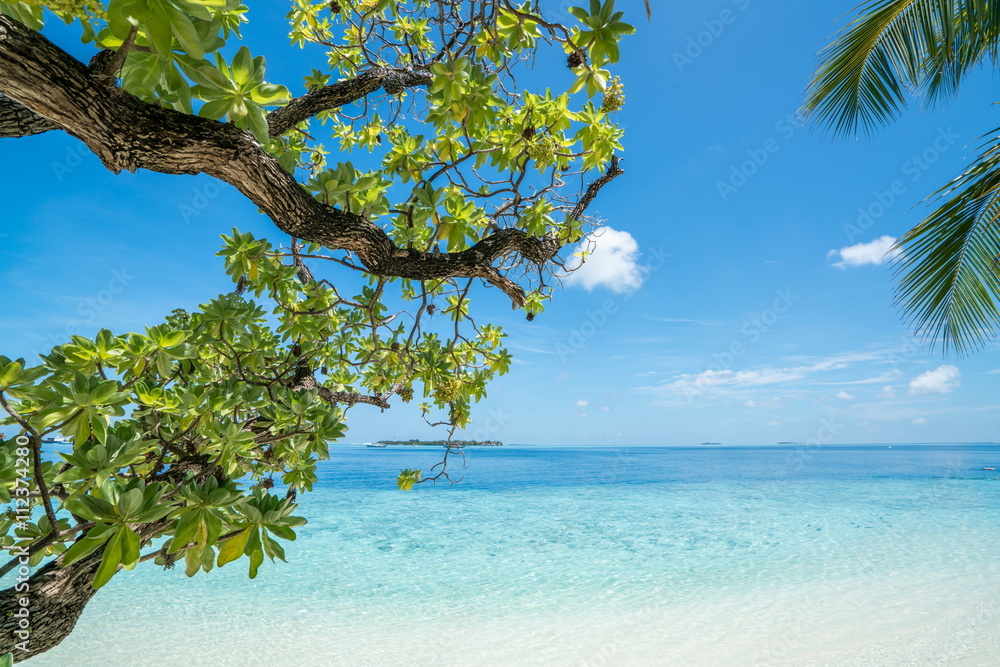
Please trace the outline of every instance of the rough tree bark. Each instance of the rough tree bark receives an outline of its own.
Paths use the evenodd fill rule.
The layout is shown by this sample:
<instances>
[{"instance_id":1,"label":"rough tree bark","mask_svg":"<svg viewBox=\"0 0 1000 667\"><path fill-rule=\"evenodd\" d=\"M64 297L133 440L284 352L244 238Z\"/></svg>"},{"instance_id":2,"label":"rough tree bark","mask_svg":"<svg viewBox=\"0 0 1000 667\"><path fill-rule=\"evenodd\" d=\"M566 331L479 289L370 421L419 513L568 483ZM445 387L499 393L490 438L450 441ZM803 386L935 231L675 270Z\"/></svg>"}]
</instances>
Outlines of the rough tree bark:
<instances>
[{"instance_id":1,"label":"rough tree bark","mask_svg":"<svg viewBox=\"0 0 1000 667\"><path fill-rule=\"evenodd\" d=\"M112 85L113 79L91 70L37 32L0 13L0 92L84 142L111 171L146 169L167 174L208 174L229 183L259 207L284 233L337 250L352 251L368 272L381 276L429 280L453 277L483 279L507 293L516 307L524 304L523 289L493 265L513 253L540 265L551 261L562 247L556 239L533 237L518 229L503 229L485 238L467 250L451 253L430 253L397 247L381 228L364 217L331 207L316 200L247 133L232 125L153 106ZM269 120L276 128L288 127L318 111L316 99L330 94L337 105L347 103L351 95L363 96L391 80L395 86L420 84L420 75L380 70L339 86L340 96L325 90L309 94L290 103L291 111L273 113ZM614 160L601 184L622 173ZM593 197L585 195L575 213L579 215Z\"/></svg>"},{"instance_id":2,"label":"rough tree bark","mask_svg":"<svg viewBox=\"0 0 1000 667\"><path fill-rule=\"evenodd\" d=\"M50 562L26 579L27 590L18 591L16 586L0 591L0 653L13 652L15 662L20 662L50 649L57 645L71 633L81 613L96 591L90 586L100 562L101 556L99 552L66 567L55 561ZM26 617L31 626L27 637L17 632L22 629L19 622ZM28 609L28 616L19 616L24 608ZM22 598L27 598L27 606L22 605Z\"/></svg>"},{"instance_id":3,"label":"rough tree bark","mask_svg":"<svg viewBox=\"0 0 1000 667\"><path fill-rule=\"evenodd\" d=\"M33 112L14 100L0 94L0 138L7 137L17 138L39 134L60 129L58 125Z\"/></svg>"}]
</instances>

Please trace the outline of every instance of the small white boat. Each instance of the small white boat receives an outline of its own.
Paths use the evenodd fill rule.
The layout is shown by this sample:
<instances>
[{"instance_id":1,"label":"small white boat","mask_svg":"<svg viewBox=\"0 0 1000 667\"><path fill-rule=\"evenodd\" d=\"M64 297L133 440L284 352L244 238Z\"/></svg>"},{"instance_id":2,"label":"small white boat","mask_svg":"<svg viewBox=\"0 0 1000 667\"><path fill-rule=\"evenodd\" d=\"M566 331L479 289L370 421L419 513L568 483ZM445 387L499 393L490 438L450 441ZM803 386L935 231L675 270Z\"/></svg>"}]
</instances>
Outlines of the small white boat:
<instances>
[{"instance_id":1,"label":"small white boat","mask_svg":"<svg viewBox=\"0 0 1000 667\"><path fill-rule=\"evenodd\" d=\"M72 445L72 441L70 438L63 436L51 436L47 438L43 438L42 442L47 444L68 445Z\"/></svg>"},{"instance_id":2,"label":"small white boat","mask_svg":"<svg viewBox=\"0 0 1000 667\"><path fill-rule=\"evenodd\" d=\"M365 446L369 448L386 448L387 446L386 444L379 442L375 442L377 443L365 443Z\"/></svg>"}]
</instances>

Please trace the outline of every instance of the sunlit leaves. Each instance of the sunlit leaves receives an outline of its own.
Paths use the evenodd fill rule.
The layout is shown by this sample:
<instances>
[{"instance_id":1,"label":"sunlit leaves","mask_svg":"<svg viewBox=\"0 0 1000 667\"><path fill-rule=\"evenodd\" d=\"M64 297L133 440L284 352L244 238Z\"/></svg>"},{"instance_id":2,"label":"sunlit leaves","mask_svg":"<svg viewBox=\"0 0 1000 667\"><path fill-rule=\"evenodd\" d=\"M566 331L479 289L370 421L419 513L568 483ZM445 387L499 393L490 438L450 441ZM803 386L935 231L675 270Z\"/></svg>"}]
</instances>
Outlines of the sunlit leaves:
<instances>
[{"instance_id":1,"label":"sunlit leaves","mask_svg":"<svg viewBox=\"0 0 1000 667\"><path fill-rule=\"evenodd\" d=\"M139 563L141 538L133 529L133 525L154 522L164 517L172 510L169 505L161 502L164 489L158 484L146 484L136 479L123 486L109 479L100 486L100 496L94 495L75 496L65 502L66 509L78 516L97 524L67 550L63 557L63 564L69 565L88 556L103 547L101 561L92 584L95 589L101 588L114 576L120 565L130 570Z\"/></svg>"},{"instance_id":2,"label":"sunlit leaves","mask_svg":"<svg viewBox=\"0 0 1000 667\"><path fill-rule=\"evenodd\" d=\"M609 63L616 63L620 57L618 43L622 36L633 34L636 30L633 26L621 20L624 13L615 11L615 0L607 0L603 3L598 0L590 0L589 11L579 7L571 7L570 11L585 26L575 34L572 41L574 46L588 50L590 61L599 66Z\"/></svg>"},{"instance_id":3,"label":"sunlit leaves","mask_svg":"<svg viewBox=\"0 0 1000 667\"><path fill-rule=\"evenodd\" d=\"M57 526L39 519L16 528L25 540L50 540L35 558L63 553L67 565L92 558L95 588L105 585L117 571L150 559L168 568L181 559L189 577L245 558L251 578L267 559L285 559L282 541L296 538L295 494L313 489L330 444L344 437L346 408L422 398L421 411L428 421L464 429L492 379L511 368L500 327L476 322L472 302L477 281L494 269L507 273L519 265L512 256L461 279L390 278L368 274L376 263L406 257L442 263L441 253L478 253L477 243L504 229L569 244L579 239L586 222L566 184L588 182L620 149L621 130L607 117L621 105L608 68L618 59L618 39L632 31L610 0L577 12L573 27L545 20L535 3L452 3L447 14L433 1L343 0L329 5L294 0L290 15L292 43L321 45L327 56L305 76L305 89L324 95L332 84L356 85L380 77L355 103L328 107L272 138L266 113L290 101L289 90L266 80L264 58L236 41L247 8L235 0L110 0L107 8L82 3L82 24L101 28L94 38L100 48L128 50L119 75L122 89L148 102L246 129L277 162L320 203L382 227L391 238L380 259L346 245L332 249L275 236L272 242L238 230L225 237L221 257L234 289L133 333L74 336L32 365L0 357L0 394L10 415L2 424L30 433L33 448L44 437L65 434L72 446L39 468L53 494L44 514L59 513ZM556 57L561 75L545 81L517 81L527 59ZM539 314L549 294L544 272L528 267L526 312ZM7 495L29 456L0 451L0 498ZM30 5L0 0L0 10L38 23L42 15ZM405 491L424 480L419 470L404 470L397 483ZM11 525L0 524L0 546L9 546ZM563 71L564 48L580 60ZM607 87L601 108L588 100ZM33 496L28 505L41 517L41 499ZM341 281L331 265L352 277Z\"/></svg>"},{"instance_id":4,"label":"sunlit leaves","mask_svg":"<svg viewBox=\"0 0 1000 667\"><path fill-rule=\"evenodd\" d=\"M184 60L178 61L184 72L196 84L192 89L192 94L206 102L199 111L199 115L214 119L226 118L242 128L251 131L260 142L269 141L269 132L263 107L288 102L289 94L285 87L268 83L264 80L266 64L263 56L252 57L248 48L242 45L228 65L220 54L216 54L214 66L205 61L193 65Z\"/></svg>"},{"instance_id":5,"label":"sunlit leaves","mask_svg":"<svg viewBox=\"0 0 1000 667\"><path fill-rule=\"evenodd\" d=\"M397 486L400 490L407 491L412 490L414 484L420 481L422 477L422 471L414 469L403 469L397 477Z\"/></svg>"},{"instance_id":6,"label":"sunlit leaves","mask_svg":"<svg viewBox=\"0 0 1000 667\"><path fill-rule=\"evenodd\" d=\"M293 528L304 524L306 520L291 515L295 505L287 499L283 500L257 489L238 509L240 514L239 523L240 528L219 549L218 566L222 566L239 558L245 554L248 558L250 579L255 578L264 558L285 560L284 548L271 535L290 541L297 538Z\"/></svg>"},{"instance_id":7,"label":"sunlit leaves","mask_svg":"<svg viewBox=\"0 0 1000 667\"><path fill-rule=\"evenodd\" d=\"M389 212L389 202L386 193L392 182L382 177L380 172L361 173L350 163L339 163L335 169L328 169L321 172L311 180L308 187L326 203L371 218L377 218Z\"/></svg>"}]
</instances>

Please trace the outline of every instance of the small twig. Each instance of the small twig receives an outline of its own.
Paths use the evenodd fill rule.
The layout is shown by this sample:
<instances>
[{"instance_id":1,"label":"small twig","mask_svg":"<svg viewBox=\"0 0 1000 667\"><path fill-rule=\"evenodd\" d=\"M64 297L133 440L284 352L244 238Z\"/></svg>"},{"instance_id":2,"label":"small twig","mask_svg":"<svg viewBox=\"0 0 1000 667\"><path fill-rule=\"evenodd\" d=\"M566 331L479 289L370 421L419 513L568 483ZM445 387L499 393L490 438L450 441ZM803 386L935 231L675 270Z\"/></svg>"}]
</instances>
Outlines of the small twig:
<instances>
[{"instance_id":1,"label":"small twig","mask_svg":"<svg viewBox=\"0 0 1000 667\"><path fill-rule=\"evenodd\" d=\"M55 540L95 526L95 522L91 522L80 523L73 527L60 532L54 530L33 543L28 548L28 556L33 555L50 544ZM0 568L0 578L19 565L21 556L18 556L13 558Z\"/></svg>"},{"instance_id":2,"label":"small twig","mask_svg":"<svg viewBox=\"0 0 1000 667\"><path fill-rule=\"evenodd\" d=\"M129 51L133 49L138 29L138 25L133 25L130 30L129 34L117 50L113 59L104 74L114 79L117 79L117 74L123 66Z\"/></svg>"}]
</instances>

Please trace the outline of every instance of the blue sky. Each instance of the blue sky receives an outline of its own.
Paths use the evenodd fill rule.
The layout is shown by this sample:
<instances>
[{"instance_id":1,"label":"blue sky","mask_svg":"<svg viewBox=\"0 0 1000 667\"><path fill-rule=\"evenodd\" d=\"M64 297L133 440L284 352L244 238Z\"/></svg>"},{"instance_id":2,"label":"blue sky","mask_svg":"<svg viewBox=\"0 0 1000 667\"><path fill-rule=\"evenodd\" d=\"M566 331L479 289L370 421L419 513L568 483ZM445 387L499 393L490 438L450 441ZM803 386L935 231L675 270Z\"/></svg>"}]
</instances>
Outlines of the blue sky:
<instances>
[{"instance_id":1,"label":"blue sky","mask_svg":"<svg viewBox=\"0 0 1000 667\"><path fill-rule=\"evenodd\" d=\"M917 223L928 209L921 202L969 163L982 134L995 126L988 72L969 79L960 96L939 110L914 109L869 141L834 141L796 116L819 50L840 26L853 1L813 3L750 0L677 3L656 7L652 24L644 20L641 0L619 1L640 31L623 45L620 74L626 89L624 176L605 189L593 209L608 225L592 261L569 280L544 315L528 323L499 296L481 288L476 304L478 318L503 324L517 363L476 408L470 436L540 444L771 443L778 441L863 442L991 441L998 438L1000 359L996 343L969 358L948 357L914 339L893 308L893 273L881 258L887 244ZM37 355L75 332L90 334L104 326L123 332L157 322L174 307L194 307L231 286L217 257L220 236L234 226L278 239L269 222L233 190L210 179L145 173L112 175L71 136L53 134L0 142L0 171L5 193L0 232L0 273L5 287L0 326L1 353L11 356ZM247 35L254 50L268 53L270 80L287 84L298 94L310 59L284 42L283 3L253 3ZM434 436L412 408L399 405L384 413L363 407L352 410L349 441ZM55 29L50 36L76 55L90 55L70 31Z\"/></svg>"}]
</instances>

